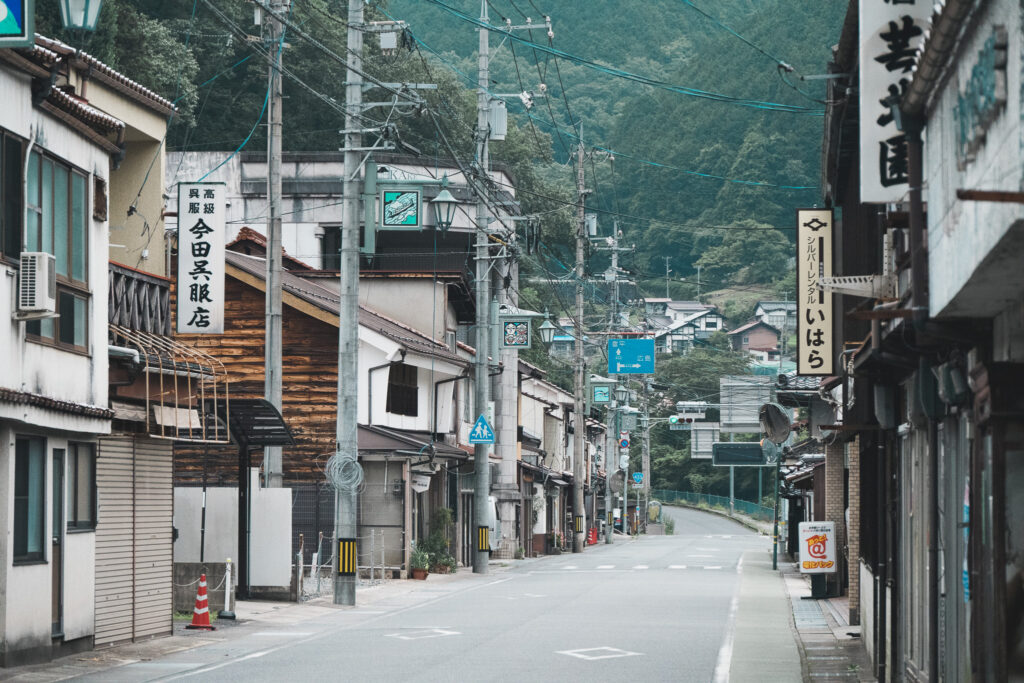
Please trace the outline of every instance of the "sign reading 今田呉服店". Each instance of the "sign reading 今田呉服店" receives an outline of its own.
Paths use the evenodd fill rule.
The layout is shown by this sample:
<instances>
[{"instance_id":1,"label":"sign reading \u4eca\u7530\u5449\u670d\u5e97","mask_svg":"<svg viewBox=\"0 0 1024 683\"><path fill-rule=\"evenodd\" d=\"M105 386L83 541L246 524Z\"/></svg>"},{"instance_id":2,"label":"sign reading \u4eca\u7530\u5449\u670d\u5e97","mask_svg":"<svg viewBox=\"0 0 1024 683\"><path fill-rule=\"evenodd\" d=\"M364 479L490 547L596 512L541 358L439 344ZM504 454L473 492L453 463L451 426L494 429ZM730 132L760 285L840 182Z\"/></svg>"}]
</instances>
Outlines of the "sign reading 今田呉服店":
<instances>
[{"instance_id":1,"label":"sign reading \u4eca\u7530\u5449\u670d\u5e97","mask_svg":"<svg viewBox=\"0 0 1024 683\"><path fill-rule=\"evenodd\" d=\"M176 330L180 334L222 334L224 329L225 232L226 226L226 186L222 183L179 183L178 188L178 249Z\"/></svg>"},{"instance_id":2,"label":"sign reading \u4eca\u7530\u5449\u670d\u5e97","mask_svg":"<svg viewBox=\"0 0 1024 683\"><path fill-rule=\"evenodd\" d=\"M826 209L798 209L797 214L797 243L796 274L798 323L797 328L797 372L801 375L833 375L832 294L818 287L822 277L832 277L832 241L833 211Z\"/></svg>"}]
</instances>

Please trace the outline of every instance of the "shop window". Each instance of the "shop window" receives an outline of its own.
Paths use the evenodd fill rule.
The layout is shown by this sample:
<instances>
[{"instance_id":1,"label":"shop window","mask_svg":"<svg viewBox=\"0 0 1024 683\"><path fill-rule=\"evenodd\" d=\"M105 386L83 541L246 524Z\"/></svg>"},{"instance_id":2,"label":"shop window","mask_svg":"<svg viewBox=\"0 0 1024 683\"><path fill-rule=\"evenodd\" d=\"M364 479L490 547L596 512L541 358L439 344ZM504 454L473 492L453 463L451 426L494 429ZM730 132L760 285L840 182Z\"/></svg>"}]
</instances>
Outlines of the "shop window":
<instances>
[{"instance_id":1,"label":"shop window","mask_svg":"<svg viewBox=\"0 0 1024 683\"><path fill-rule=\"evenodd\" d=\"M93 444L79 443L71 443L68 450L67 469L67 529L91 529L96 527L95 448Z\"/></svg>"},{"instance_id":2,"label":"shop window","mask_svg":"<svg viewBox=\"0 0 1024 683\"><path fill-rule=\"evenodd\" d=\"M45 485L45 441L41 438L17 437L15 451L14 512L13 525L13 559L15 563L44 561Z\"/></svg>"},{"instance_id":3,"label":"shop window","mask_svg":"<svg viewBox=\"0 0 1024 683\"><path fill-rule=\"evenodd\" d=\"M390 413L409 416L417 416L418 408L417 367L399 363L391 366L389 374L386 410Z\"/></svg>"}]
</instances>

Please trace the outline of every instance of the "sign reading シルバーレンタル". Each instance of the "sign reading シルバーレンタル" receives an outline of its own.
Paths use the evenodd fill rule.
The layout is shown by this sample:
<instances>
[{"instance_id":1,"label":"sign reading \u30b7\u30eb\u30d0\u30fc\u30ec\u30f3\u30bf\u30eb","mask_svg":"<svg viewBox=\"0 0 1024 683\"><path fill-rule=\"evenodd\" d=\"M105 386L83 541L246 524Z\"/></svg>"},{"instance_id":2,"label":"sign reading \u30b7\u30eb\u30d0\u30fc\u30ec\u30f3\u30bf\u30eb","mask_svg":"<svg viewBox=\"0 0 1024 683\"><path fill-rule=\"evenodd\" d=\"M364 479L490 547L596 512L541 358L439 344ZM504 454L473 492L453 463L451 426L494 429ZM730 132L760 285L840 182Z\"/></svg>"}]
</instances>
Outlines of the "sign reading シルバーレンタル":
<instances>
[{"instance_id":1,"label":"sign reading \u30b7\u30eb\u30d0\u30fc\u30ec\u30f3\u30bf\u30eb","mask_svg":"<svg viewBox=\"0 0 1024 683\"><path fill-rule=\"evenodd\" d=\"M797 214L797 249L796 268L798 331L797 346L797 372L801 375L833 375L832 295L818 287L822 277L832 277L832 238L833 214L832 210L810 209L798 209Z\"/></svg>"}]
</instances>

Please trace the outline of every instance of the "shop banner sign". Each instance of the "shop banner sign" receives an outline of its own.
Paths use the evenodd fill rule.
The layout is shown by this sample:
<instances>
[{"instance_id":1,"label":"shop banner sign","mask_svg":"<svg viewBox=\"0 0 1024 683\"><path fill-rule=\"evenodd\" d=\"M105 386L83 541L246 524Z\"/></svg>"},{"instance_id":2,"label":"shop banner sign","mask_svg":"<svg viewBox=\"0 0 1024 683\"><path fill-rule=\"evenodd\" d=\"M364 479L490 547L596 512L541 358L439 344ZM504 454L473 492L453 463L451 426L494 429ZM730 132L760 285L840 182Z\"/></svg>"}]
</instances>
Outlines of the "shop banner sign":
<instances>
[{"instance_id":1,"label":"shop banner sign","mask_svg":"<svg viewBox=\"0 0 1024 683\"><path fill-rule=\"evenodd\" d=\"M861 0L859 4L860 49L859 56L860 180L862 203L898 203L908 191L907 139L905 134L899 131L887 99L902 97L911 80L916 51L922 44L934 2L930 0Z\"/></svg>"},{"instance_id":2,"label":"shop banner sign","mask_svg":"<svg viewBox=\"0 0 1024 683\"><path fill-rule=\"evenodd\" d=\"M798 315L797 340L797 370L799 375L832 375L834 358L832 295L819 288L821 277L832 277L832 242L833 210L799 209L797 213L797 311Z\"/></svg>"},{"instance_id":3,"label":"shop banner sign","mask_svg":"<svg viewBox=\"0 0 1024 683\"><path fill-rule=\"evenodd\" d=\"M226 186L222 183L178 183L178 250L176 331L180 334L222 334L224 329Z\"/></svg>"},{"instance_id":4,"label":"shop banner sign","mask_svg":"<svg viewBox=\"0 0 1024 683\"><path fill-rule=\"evenodd\" d=\"M799 537L799 568L801 573L833 573L837 571L835 532L835 522L801 522L798 527Z\"/></svg>"}]
</instances>

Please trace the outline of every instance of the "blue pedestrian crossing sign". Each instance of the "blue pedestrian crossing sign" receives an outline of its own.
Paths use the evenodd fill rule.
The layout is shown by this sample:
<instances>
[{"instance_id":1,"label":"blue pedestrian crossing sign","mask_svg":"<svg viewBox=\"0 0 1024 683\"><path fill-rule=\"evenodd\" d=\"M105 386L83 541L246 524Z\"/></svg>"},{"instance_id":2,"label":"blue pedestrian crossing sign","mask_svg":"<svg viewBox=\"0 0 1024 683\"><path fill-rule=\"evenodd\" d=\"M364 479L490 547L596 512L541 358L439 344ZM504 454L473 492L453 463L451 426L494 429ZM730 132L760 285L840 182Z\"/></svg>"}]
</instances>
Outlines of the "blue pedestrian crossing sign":
<instances>
[{"instance_id":1,"label":"blue pedestrian crossing sign","mask_svg":"<svg viewBox=\"0 0 1024 683\"><path fill-rule=\"evenodd\" d=\"M481 413L470 432L469 439L469 444L495 444L495 435L493 430Z\"/></svg>"},{"instance_id":2,"label":"blue pedestrian crossing sign","mask_svg":"<svg viewBox=\"0 0 1024 683\"><path fill-rule=\"evenodd\" d=\"M643 480L643 473L641 472L634 472L632 476L633 479L636 484L641 484Z\"/></svg>"}]
</instances>

